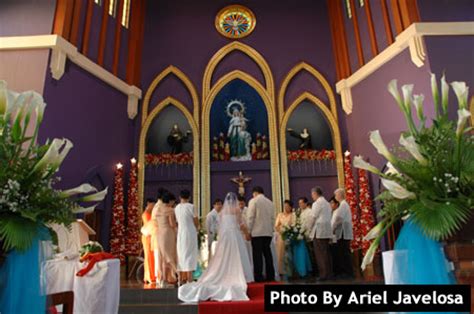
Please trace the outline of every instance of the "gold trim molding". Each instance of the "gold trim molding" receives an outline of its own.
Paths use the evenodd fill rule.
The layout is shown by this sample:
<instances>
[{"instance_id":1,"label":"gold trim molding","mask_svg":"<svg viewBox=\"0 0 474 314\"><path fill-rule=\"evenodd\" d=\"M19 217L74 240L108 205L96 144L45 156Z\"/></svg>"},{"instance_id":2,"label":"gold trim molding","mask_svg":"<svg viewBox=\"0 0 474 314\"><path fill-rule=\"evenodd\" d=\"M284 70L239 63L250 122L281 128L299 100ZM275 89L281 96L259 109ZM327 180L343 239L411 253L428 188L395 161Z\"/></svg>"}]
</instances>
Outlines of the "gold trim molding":
<instances>
[{"instance_id":1,"label":"gold trim molding","mask_svg":"<svg viewBox=\"0 0 474 314\"><path fill-rule=\"evenodd\" d=\"M279 91L278 100L280 119L280 124L283 119L283 113L285 112L284 105L285 100L285 96L288 86L293 78L300 72L307 71L311 75L321 84L327 95L330 104L330 108L332 115L337 119L338 119L336 102L334 94L331 88L329 83L323 75L312 66L305 62L300 62L291 69L284 79Z\"/></svg>"},{"instance_id":2,"label":"gold trim molding","mask_svg":"<svg viewBox=\"0 0 474 314\"><path fill-rule=\"evenodd\" d=\"M167 97L158 104L150 113L146 118L142 126L140 134L139 143L138 160L139 200L140 208L143 208L143 204L145 185L145 153L146 139L150 125L151 125L157 115L165 108L170 105L174 106L184 114L190 125L193 133L193 198L195 203L199 200L200 188L200 179L199 175L200 159L199 130L198 125L189 111L181 102L172 97Z\"/></svg>"},{"instance_id":3,"label":"gold trim molding","mask_svg":"<svg viewBox=\"0 0 474 314\"><path fill-rule=\"evenodd\" d=\"M248 74L239 70L235 70L221 77L210 90L208 96L204 99L202 117L203 124L202 135L202 178L202 213L205 214L211 209L210 194L210 185L211 181L210 164L210 112L214 99L223 87L230 82L236 79L240 79L248 84L256 90L264 102L268 116L269 130L271 175L272 197L278 212L282 205L280 182L280 169L278 149L277 120L276 114L273 103L271 99L271 93L262 86L255 78Z\"/></svg>"},{"instance_id":4,"label":"gold trim molding","mask_svg":"<svg viewBox=\"0 0 474 314\"><path fill-rule=\"evenodd\" d=\"M224 58L227 55L234 51L240 51L252 59L259 67L263 74L265 81L265 90L269 97L272 105L274 102L274 82L272 73L268 64L261 54L253 48L238 41L234 41L223 47L213 55L205 69L203 80L203 101L208 98L212 86L212 77L217 66Z\"/></svg>"},{"instance_id":5,"label":"gold trim molding","mask_svg":"<svg viewBox=\"0 0 474 314\"><path fill-rule=\"evenodd\" d=\"M155 78L151 83L145 95L143 103L142 116L142 120L141 122L143 127L148 115L149 104L152 95L155 90L160 83L169 75L175 75L184 85L188 91L191 97L193 104L193 118L196 124L199 125L199 99L196 88L187 75L178 68L172 65L170 65L159 74Z\"/></svg>"}]
</instances>

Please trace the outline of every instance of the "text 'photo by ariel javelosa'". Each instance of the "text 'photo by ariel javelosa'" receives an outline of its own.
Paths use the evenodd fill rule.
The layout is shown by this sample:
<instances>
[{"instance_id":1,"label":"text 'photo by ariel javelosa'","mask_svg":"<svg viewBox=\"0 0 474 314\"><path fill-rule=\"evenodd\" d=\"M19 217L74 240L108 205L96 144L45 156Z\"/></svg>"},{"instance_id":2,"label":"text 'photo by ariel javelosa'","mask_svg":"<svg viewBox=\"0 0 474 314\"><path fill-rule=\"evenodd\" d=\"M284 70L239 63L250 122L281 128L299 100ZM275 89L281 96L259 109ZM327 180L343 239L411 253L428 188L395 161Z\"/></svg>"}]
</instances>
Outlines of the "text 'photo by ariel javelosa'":
<instances>
[{"instance_id":1,"label":"text 'photo by ariel javelosa'","mask_svg":"<svg viewBox=\"0 0 474 314\"><path fill-rule=\"evenodd\" d=\"M471 303L470 286L466 285L265 285L265 311L272 312L383 312L387 311L402 312L469 312Z\"/></svg>"}]
</instances>

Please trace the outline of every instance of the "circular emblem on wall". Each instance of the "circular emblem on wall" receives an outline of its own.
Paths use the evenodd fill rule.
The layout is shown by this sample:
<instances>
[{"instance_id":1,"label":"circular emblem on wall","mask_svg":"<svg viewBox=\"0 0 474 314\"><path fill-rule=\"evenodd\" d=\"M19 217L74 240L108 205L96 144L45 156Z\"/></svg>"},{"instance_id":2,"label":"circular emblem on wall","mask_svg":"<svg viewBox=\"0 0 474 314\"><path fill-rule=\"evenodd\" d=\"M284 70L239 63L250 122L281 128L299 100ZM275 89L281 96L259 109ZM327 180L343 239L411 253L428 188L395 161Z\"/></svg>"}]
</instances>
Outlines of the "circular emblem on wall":
<instances>
[{"instance_id":1,"label":"circular emblem on wall","mask_svg":"<svg viewBox=\"0 0 474 314\"><path fill-rule=\"evenodd\" d=\"M254 29L256 24L256 20L255 16L251 10L241 5L230 5L220 10L216 17L215 22L216 29L224 36L228 38L234 39L243 38L249 35Z\"/></svg>"}]
</instances>

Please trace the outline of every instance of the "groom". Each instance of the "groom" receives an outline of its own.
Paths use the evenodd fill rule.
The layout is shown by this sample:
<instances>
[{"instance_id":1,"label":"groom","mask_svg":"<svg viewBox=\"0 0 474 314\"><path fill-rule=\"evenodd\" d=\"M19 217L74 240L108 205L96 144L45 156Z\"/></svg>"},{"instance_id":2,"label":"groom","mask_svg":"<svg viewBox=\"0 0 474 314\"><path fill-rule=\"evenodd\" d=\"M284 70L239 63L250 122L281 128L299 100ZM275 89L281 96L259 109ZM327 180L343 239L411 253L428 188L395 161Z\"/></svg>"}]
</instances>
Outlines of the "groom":
<instances>
[{"instance_id":1,"label":"groom","mask_svg":"<svg viewBox=\"0 0 474 314\"><path fill-rule=\"evenodd\" d=\"M262 254L265 260L266 281L275 281L275 273L270 245L272 240L275 221L275 206L269 199L265 197L263 188L259 186L253 187L253 199L250 200L247 212L248 227L251 235L252 252L254 267L254 277L256 282L263 282L264 280L262 273Z\"/></svg>"}]
</instances>

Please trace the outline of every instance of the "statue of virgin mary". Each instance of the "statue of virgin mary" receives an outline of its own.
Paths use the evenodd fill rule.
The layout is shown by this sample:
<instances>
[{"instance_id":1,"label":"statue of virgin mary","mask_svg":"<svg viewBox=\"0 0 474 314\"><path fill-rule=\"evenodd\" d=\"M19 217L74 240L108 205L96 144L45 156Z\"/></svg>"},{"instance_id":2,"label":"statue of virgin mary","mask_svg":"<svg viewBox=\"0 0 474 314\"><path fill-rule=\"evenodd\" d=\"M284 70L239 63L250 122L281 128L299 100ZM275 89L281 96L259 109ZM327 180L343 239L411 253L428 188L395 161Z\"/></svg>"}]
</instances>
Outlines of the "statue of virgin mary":
<instances>
[{"instance_id":1,"label":"statue of virgin mary","mask_svg":"<svg viewBox=\"0 0 474 314\"><path fill-rule=\"evenodd\" d=\"M232 161L242 161L251 160L251 153L250 149L251 141L251 137L250 133L246 129L248 119L245 118L244 113L245 108L242 102L234 100L229 103L227 109L228 114L230 117L229 126L227 136L229 141L230 147L230 155Z\"/></svg>"}]
</instances>

